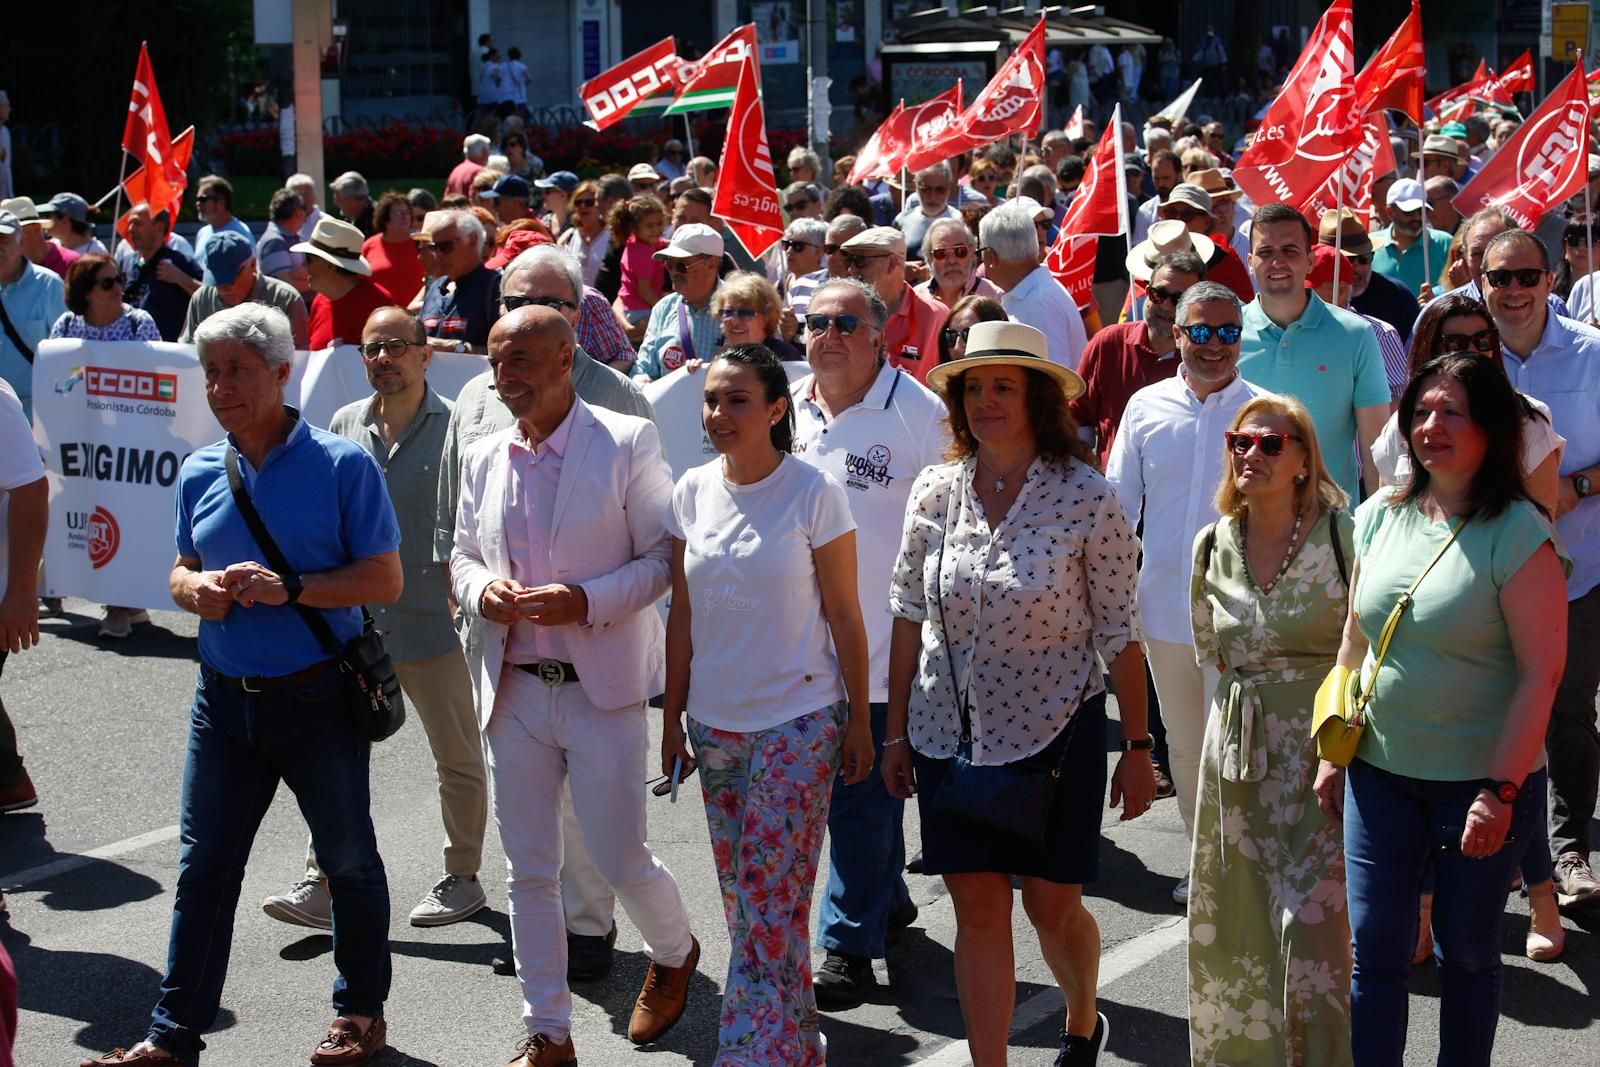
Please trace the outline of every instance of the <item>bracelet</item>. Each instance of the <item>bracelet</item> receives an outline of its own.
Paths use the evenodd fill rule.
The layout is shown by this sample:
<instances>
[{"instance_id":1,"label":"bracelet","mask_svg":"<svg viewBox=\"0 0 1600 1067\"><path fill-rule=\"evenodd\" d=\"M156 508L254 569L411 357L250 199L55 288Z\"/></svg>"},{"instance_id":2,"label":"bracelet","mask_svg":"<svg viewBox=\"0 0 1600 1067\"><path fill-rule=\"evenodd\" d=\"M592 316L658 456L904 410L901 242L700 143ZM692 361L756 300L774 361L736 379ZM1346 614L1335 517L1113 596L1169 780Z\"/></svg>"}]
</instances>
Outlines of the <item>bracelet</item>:
<instances>
[{"instance_id":1,"label":"bracelet","mask_svg":"<svg viewBox=\"0 0 1600 1067\"><path fill-rule=\"evenodd\" d=\"M898 745L907 741L907 737L906 734L884 742L883 748L886 749Z\"/></svg>"}]
</instances>

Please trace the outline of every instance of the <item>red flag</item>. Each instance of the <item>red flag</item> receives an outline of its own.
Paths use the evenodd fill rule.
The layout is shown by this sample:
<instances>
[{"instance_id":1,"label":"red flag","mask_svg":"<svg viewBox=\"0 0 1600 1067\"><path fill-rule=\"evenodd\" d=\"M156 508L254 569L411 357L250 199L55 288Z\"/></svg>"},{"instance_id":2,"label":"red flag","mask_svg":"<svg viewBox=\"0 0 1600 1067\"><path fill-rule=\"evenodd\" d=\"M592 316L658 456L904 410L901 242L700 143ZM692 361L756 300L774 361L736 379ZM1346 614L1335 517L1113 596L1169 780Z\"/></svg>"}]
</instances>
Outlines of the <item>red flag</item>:
<instances>
[{"instance_id":1,"label":"red flag","mask_svg":"<svg viewBox=\"0 0 1600 1067\"><path fill-rule=\"evenodd\" d=\"M1372 188L1375 177L1387 174L1397 168L1386 120L1379 111L1365 117L1362 125L1363 139L1341 167L1299 208L1314 227L1318 226L1323 213L1343 207L1355 214L1365 228L1371 229Z\"/></svg>"},{"instance_id":2,"label":"red flag","mask_svg":"<svg viewBox=\"0 0 1600 1067\"><path fill-rule=\"evenodd\" d=\"M1355 98L1363 112L1390 108L1404 112L1420 124L1423 118L1424 96L1425 60L1419 0L1412 0L1410 12L1384 46L1374 53L1355 79Z\"/></svg>"},{"instance_id":3,"label":"red flag","mask_svg":"<svg viewBox=\"0 0 1600 1067\"><path fill-rule=\"evenodd\" d=\"M1063 220L1057 239L1044 260L1052 274L1066 289L1081 310L1094 307L1093 277L1098 237L1128 232L1127 197L1119 133L1121 122L1119 103L1102 133L1091 162Z\"/></svg>"},{"instance_id":4,"label":"red flag","mask_svg":"<svg viewBox=\"0 0 1600 1067\"><path fill-rule=\"evenodd\" d=\"M1356 105L1353 71L1353 42L1350 0L1335 0L1322 17L1276 99L1271 104L1252 143L1240 157L1233 171L1234 180L1257 205L1277 201L1299 205L1320 188L1361 140L1361 115Z\"/></svg>"},{"instance_id":5,"label":"red flag","mask_svg":"<svg viewBox=\"0 0 1600 1067\"><path fill-rule=\"evenodd\" d=\"M752 57L740 71L718 171L712 212L724 220L752 258L758 258L783 236L784 225L778 203L775 174L770 155L763 110Z\"/></svg>"},{"instance_id":6,"label":"red flag","mask_svg":"<svg viewBox=\"0 0 1600 1067\"><path fill-rule=\"evenodd\" d=\"M676 100L664 113L670 115L690 111L730 107L735 103L737 86L745 65L751 65L758 88L760 83L755 23L748 23L734 30L715 45L699 60L684 65L678 72L677 79L681 86Z\"/></svg>"},{"instance_id":7,"label":"red flag","mask_svg":"<svg viewBox=\"0 0 1600 1067\"><path fill-rule=\"evenodd\" d=\"M677 91L676 73L681 62L676 54L674 38L668 37L581 85L578 93L591 117L584 123L594 129L602 130L625 118L638 104L650 98L675 96Z\"/></svg>"},{"instance_id":8,"label":"red flag","mask_svg":"<svg viewBox=\"0 0 1600 1067\"><path fill-rule=\"evenodd\" d=\"M924 103L908 110L906 116L908 137L905 157L901 161L902 165L915 168L912 160L947 137L958 126L963 114L963 85L959 78L955 86ZM920 165L927 166L940 161L934 159Z\"/></svg>"},{"instance_id":9,"label":"red flag","mask_svg":"<svg viewBox=\"0 0 1600 1067\"><path fill-rule=\"evenodd\" d=\"M916 147L938 139L960 116L962 109L962 82L958 79L956 85L922 104L907 108L903 100L879 128L860 153L850 178L852 184L876 176L891 175L901 170Z\"/></svg>"},{"instance_id":10,"label":"red flag","mask_svg":"<svg viewBox=\"0 0 1600 1067\"><path fill-rule=\"evenodd\" d=\"M1080 103L1075 109L1071 117L1065 126L1064 133L1069 140L1075 140L1084 136L1084 121L1083 108Z\"/></svg>"},{"instance_id":11,"label":"red flag","mask_svg":"<svg viewBox=\"0 0 1600 1067\"><path fill-rule=\"evenodd\" d=\"M1045 23L1043 17L1002 65L988 84L946 135L937 142L913 152L908 162L911 169L918 170L950 158L970 149L996 141L1015 133L1031 133L1039 129L1044 81L1044 45Z\"/></svg>"},{"instance_id":12,"label":"red flag","mask_svg":"<svg viewBox=\"0 0 1600 1067\"><path fill-rule=\"evenodd\" d=\"M146 180L147 167L142 166L129 173L122 183L124 193L131 207L116 221L115 228L124 239L128 239L127 224L133 211L141 206L148 207L153 216L167 209L171 221L175 223L187 184L187 168L192 154L194 127L190 126L173 139L167 166L167 178L165 182L151 183Z\"/></svg>"},{"instance_id":13,"label":"red flag","mask_svg":"<svg viewBox=\"0 0 1600 1067\"><path fill-rule=\"evenodd\" d=\"M872 178L891 175L900 169L895 161L903 157L906 147L902 128L905 105L902 99L858 152L846 184L858 185Z\"/></svg>"},{"instance_id":14,"label":"red flag","mask_svg":"<svg viewBox=\"0 0 1600 1067\"><path fill-rule=\"evenodd\" d=\"M1453 200L1453 204L1465 217L1492 205L1508 211L1524 228L1533 229L1547 212L1572 196L1584 186L1588 153L1587 134L1590 104L1581 60L1559 85Z\"/></svg>"},{"instance_id":15,"label":"red flag","mask_svg":"<svg viewBox=\"0 0 1600 1067\"><path fill-rule=\"evenodd\" d=\"M1511 109L1515 107L1513 98L1516 93L1534 91L1535 79L1530 51L1526 51L1497 77L1492 77L1469 94L1472 100L1501 108Z\"/></svg>"},{"instance_id":16,"label":"red flag","mask_svg":"<svg viewBox=\"0 0 1600 1067\"><path fill-rule=\"evenodd\" d=\"M147 172L145 182L153 199L166 203L171 195L168 173L172 144L167 122L146 44L142 43L132 88L122 142L123 149L134 157Z\"/></svg>"},{"instance_id":17,"label":"red flag","mask_svg":"<svg viewBox=\"0 0 1600 1067\"><path fill-rule=\"evenodd\" d=\"M1480 60L1477 70L1469 80L1425 101L1425 109L1440 115L1447 109L1454 109L1459 102L1469 97L1493 79L1493 72L1488 70L1484 61Z\"/></svg>"}]
</instances>

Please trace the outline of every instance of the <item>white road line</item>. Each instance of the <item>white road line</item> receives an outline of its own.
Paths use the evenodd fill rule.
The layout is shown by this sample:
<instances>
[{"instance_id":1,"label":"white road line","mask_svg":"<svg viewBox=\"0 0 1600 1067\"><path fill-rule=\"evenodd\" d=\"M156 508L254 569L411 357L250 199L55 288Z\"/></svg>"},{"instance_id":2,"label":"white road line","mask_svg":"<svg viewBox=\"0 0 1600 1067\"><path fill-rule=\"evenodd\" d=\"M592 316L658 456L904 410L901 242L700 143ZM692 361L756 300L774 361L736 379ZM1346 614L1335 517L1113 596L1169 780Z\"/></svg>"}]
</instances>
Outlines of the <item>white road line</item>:
<instances>
[{"instance_id":1,"label":"white road line","mask_svg":"<svg viewBox=\"0 0 1600 1067\"><path fill-rule=\"evenodd\" d=\"M175 839L179 836L179 826L175 824L133 836L117 842L10 874L0 874L0 885L10 889L20 888L32 883L36 883L88 865L96 860L108 860Z\"/></svg>"},{"instance_id":2,"label":"white road line","mask_svg":"<svg viewBox=\"0 0 1600 1067\"><path fill-rule=\"evenodd\" d=\"M1101 957L1098 985L1101 991L1177 946L1183 944L1188 933L1185 917L1176 917L1148 932L1123 943ZM1016 1034L1062 1012L1061 996L1055 988L1038 992L1014 1010L1011 1033ZM921 1067L970 1067L971 1061L965 1040L958 1038L928 1057L915 1062Z\"/></svg>"}]
</instances>

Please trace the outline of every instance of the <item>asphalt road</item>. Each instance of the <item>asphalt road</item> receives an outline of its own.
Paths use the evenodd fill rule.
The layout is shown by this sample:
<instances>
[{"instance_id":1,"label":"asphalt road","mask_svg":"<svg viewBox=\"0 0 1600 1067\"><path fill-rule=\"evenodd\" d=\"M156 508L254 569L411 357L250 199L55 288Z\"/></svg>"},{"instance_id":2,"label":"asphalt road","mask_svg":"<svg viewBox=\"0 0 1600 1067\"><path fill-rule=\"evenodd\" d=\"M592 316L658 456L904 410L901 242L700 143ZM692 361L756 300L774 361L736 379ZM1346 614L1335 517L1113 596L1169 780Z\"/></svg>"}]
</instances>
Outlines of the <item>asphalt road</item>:
<instances>
[{"instance_id":1,"label":"asphalt road","mask_svg":"<svg viewBox=\"0 0 1600 1067\"><path fill-rule=\"evenodd\" d=\"M19 1067L54 1067L143 1036L163 968L177 852L175 827L186 716L195 672L194 619L164 612L124 643L98 642L91 604L68 600L68 617L46 621L43 647L7 661L0 690L17 724L42 803L29 812L0 816L0 878L12 910L0 936L19 967L22 1010L16 1055ZM521 1035L519 986L487 966L506 935L503 857L491 839L485 870L492 908L456 926L423 931L406 925L405 914L438 877L441 833L430 757L415 723L374 750L374 813L393 893L394 986L387 1010L391 1048L377 1061L385 1067L491 1065L508 1060ZM1102 1064L1178 1065L1187 1062L1184 926L1168 895L1186 859L1176 805L1164 800L1146 817L1123 825L1108 811L1102 839L1102 880L1088 891L1103 937L1101 1004L1113 1030ZM331 944L327 936L273 922L259 912L259 900L290 885L300 873L305 827L285 789L264 823L247 871L223 1007L205 1062L214 1066L302 1064L330 1018ZM646 967L637 935L619 909L618 959L610 977L575 989L574 1041L584 1064L705 1064L711 1061L727 945L702 809L693 790L676 804L651 799L652 845L678 878L704 950L685 1019L658 1045L636 1050L626 1039L626 1020ZM910 889L922 915L878 964L878 995L856 1010L825 1017L831 1065L959 1067L967 1062L951 968L954 920L940 880L913 876ZM1526 904L1513 896L1505 926L1505 995L1494 1063L1600 1066L1600 940L1569 925L1567 956L1556 964L1534 965L1521 956ZM1052 1063L1062 1007L1019 906L1015 912L1018 1005L1011 1063L1032 1066ZM1438 982L1431 966L1414 973L1409 1063L1433 1064L1437 1051Z\"/></svg>"}]
</instances>

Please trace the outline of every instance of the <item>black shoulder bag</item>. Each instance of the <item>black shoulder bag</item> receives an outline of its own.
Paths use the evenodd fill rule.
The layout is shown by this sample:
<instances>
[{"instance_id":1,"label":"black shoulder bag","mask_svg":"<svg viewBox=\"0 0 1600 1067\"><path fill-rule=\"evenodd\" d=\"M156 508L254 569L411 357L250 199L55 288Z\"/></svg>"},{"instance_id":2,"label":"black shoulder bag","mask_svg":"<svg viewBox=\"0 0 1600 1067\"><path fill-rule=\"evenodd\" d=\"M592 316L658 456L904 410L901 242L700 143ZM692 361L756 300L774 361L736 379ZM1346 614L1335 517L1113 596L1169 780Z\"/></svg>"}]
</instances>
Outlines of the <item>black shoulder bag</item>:
<instances>
[{"instance_id":1,"label":"black shoulder bag","mask_svg":"<svg viewBox=\"0 0 1600 1067\"><path fill-rule=\"evenodd\" d=\"M972 727L970 711L971 668L964 683L957 673L939 587L942 583L944 549L950 535L956 492L963 476L958 470L949 499L934 582L934 591L949 670L960 716L961 734L954 759L931 803L935 811L961 816L986 827L1036 843L1044 842L1054 798L1079 717L1075 712L1067 725L1059 759L1042 765L1037 756L999 765L977 765L972 762Z\"/></svg>"},{"instance_id":2,"label":"black shoulder bag","mask_svg":"<svg viewBox=\"0 0 1600 1067\"><path fill-rule=\"evenodd\" d=\"M31 366L35 361L35 354L32 348L23 340L6 311L3 300L0 300L0 328L13 345Z\"/></svg>"},{"instance_id":3,"label":"black shoulder bag","mask_svg":"<svg viewBox=\"0 0 1600 1067\"><path fill-rule=\"evenodd\" d=\"M329 656L337 661L350 692L358 732L369 741L382 741L395 733L405 722L404 701L392 659L370 613L362 607L364 625L360 635L342 645L319 610L297 602L292 605ZM295 573L272 537L246 491L233 449L225 448L225 465L234 501L271 567L280 574Z\"/></svg>"}]
</instances>

